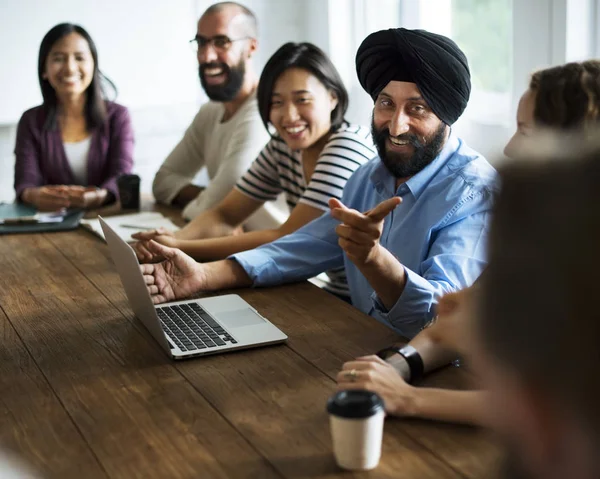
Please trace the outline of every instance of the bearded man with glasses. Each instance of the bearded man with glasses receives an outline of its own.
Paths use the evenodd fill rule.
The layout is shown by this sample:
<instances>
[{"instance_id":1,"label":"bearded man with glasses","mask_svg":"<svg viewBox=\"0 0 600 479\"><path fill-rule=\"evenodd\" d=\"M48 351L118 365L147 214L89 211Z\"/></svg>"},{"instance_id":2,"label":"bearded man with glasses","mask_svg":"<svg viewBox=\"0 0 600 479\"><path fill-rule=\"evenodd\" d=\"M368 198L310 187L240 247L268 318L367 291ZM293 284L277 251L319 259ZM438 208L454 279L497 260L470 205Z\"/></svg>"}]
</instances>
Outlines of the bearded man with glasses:
<instances>
[{"instance_id":1,"label":"bearded man with glasses","mask_svg":"<svg viewBox=\"0 0 600 479\"><path fill-rule=\"evenodd\" d=\"M242 174L246 171L270 138L261 121L255 96L258 78L251 61L258 48L256 18L250 10L236 2L222 2L210 6L199 19L196 36L189 42L197 53L200 82L210 101L202 106L182 139L163 163L156 175L153 184L153 194L158 202L183 207L182 215L187 219L192 219L201 212L217 204L233 187ZM249 219L245 226L249 230L275 228L285 220L287 208L283 202L271 202L266 204ZM195 177L205 165L211 182L205 189L192 183Z\"/></svg>"}]
</instances>

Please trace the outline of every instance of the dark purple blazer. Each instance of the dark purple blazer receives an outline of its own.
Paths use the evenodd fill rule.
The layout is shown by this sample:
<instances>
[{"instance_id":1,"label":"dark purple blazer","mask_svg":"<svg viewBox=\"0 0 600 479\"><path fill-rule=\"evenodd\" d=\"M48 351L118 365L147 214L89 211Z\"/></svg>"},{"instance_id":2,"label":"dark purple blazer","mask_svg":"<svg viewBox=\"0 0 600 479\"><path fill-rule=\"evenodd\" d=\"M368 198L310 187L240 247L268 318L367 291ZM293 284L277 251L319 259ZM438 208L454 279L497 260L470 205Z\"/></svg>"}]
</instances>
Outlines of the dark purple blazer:
<instances>
[{"instance_id":1,"label":"dark purple blazer","mask_svg":"<svg viewBox=\"0 0 600 479\"><path fill-rule=\"evenodd\" d=\"M76 183L65 153L59 128L48 130L44 128L46 114L41 105L26 111L22 116L18 125L15 150L16 161L15 166L15 189L18 200L25 188L47 185L72 185ZM107 116L105 123L93 131L88 156L88 185L107 189L118 199L116 180L119 175L131 172L133 165L133 149L134 139L130 116L127 108L112 102L106 102Z\"/></svg>"}]
</instances>

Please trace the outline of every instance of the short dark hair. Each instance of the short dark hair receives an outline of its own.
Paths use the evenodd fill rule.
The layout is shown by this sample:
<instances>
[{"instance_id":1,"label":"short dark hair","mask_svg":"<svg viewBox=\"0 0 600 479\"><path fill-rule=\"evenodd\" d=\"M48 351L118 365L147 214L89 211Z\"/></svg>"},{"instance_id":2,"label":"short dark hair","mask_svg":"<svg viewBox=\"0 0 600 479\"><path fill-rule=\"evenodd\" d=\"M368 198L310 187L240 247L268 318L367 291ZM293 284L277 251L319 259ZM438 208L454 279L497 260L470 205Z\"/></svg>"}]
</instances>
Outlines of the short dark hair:
<instances>
[{"instance_id":1,"label":"short dark hair","mask_svg":"<svg viewBox=\"0 0 600 479\"><path fill-rule=\"evenodd\" d=\"M58 100L55 92L49 81L43 78L45 72L47 59L50 52L55 43L64 37L72 33L76 33L82 36L88 43L94 63L94 69L92 81L86 91L87 97L84 111L87 129L91 130L103 124L106 117L106 107L105 103L106 95L105 86L109 86L113 92L113 100L117 93L117 89L113 82L99 71L97 49L91 37L83 27L70 23L62 23L55 26L47 32L42 41L40 47L38 61L38 77L43 98L43 106L46 112L46 118L45 129L55 129L57 124L57 110Z\"/></svg>"},{"instance_id":2,"label":"short dark hair","mask_svg":"<svg viewBox=\"0 0 600 479\"><path fill-rule=\"evenodd\" d=\"M557 145L548 151L546 138L534 138L534 149L521 154L501 170L501 191L495 205L490 234L489 265L482 281L481 307L476 322L478 335L482 338L484 349L504 368L523 382L533 385L553 400L566 407L587 425L595 440L600 446L600 385L598 343L600 339L600 309L594 299L598 289L597 276L600 269L600 215L597 206L600 202L600 143L588 134L579 138L556 138L552 143Z\"/></svg>"},{"instance_id":3,"label":"short dark hair","mask_svg":"<svg viewBox=\"0 0 600 479\"><path fill-rule=\"evenodd\" d=\"M344 117L348 107L348 94L337 70L326 54L318 47L310 43L295 43L289 42L280 47L269 59L261 74L257 90L257 96L260 115L263 123L268 130L273 88L275 83L282 73L291 68L298 68L306 70L317 78L326 88L334 93L337 99L337 104L331 115L331 132L337 131L345 121Z\"/></svg>"},{"instance_id":4,"label":"short dark hair","mask_svg":"<svg viewBox=\"0 0 600 479\"><path fill-rule=\"evenodd\" d=\"M534 118L536 122L543 126L560 129L577 129L591 125L595 127L600 119L600 60L589 60L581 62L573 62L541 70L534 73L530 79L529 89L535 93Z\"/></svg>"}]
</instances>

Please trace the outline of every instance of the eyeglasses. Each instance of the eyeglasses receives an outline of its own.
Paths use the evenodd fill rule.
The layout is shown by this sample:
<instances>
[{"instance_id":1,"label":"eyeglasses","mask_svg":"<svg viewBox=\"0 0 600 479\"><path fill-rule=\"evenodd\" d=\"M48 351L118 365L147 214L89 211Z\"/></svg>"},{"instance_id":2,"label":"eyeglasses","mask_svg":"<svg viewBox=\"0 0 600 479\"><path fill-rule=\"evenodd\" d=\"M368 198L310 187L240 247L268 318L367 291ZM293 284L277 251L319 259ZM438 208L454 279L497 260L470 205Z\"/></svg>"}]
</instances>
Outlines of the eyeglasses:
<instances>
[{"instance_id":1,"label":"eyeglasses","mask_svg":"<svg viewBox=\"0 0 600 479\"><path fill-rule=\"evenodd\" d=\"M189 42L193 49L196 51L203 49L210 45L212 45L215 50L222 52L227 51L231 46L233 42L235 42L252 38L247 36L235 39L231 39L226 36L221 35L211 38L206 38L201 36L197 36L191 40Z\"/></svg>"}]
</instances>

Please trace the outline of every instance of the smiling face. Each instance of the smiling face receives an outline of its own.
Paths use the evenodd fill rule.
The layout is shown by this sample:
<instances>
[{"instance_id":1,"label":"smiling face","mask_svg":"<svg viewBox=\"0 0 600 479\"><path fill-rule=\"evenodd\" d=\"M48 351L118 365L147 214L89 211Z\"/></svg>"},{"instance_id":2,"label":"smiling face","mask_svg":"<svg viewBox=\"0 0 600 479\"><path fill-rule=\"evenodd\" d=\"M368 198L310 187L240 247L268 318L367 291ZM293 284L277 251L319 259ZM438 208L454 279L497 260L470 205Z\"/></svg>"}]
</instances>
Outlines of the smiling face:
<instances>
[{"instance_id":1,"label":"smiling face","mask_svg":"<svg viewBox=\"0 0 600 479\"><path fill-rule=\"evenodd\" d=\"M197 56L199 67L199 73L201 84L207 95L211 100L225 102L232 101L238 94L243 84L246 70L246 63L257 47L256 39L246 38L247 32L244 28L244 20L243 15L233 8L227 8L215 13L207 14L199 19L196 38L208 43L204 46L199 45Z\"/></svg>"},{"instance_id":2,"label":"smiling face","mask_svg":"<svg viewBox=\"0 0 600 479\"><path fill-rule=\"evenodd\" d=\"M43 78L49 82L59 98L77 97L83 95L93 80L94 72L94 62L88 42L78 33L73 32L63 37L53 45L46 59Z\"/></svg>"},{"instance_id":3,"label":"smiling face","mask_svg":"<svg viewBox=\"0 0 600 479\"><path fill-rule=\"evenodd\" d=\"M334 94L330 91L313 75L306 70L298 68L290 68L282 73L275 82L272 94L269 121L274 126L281 137L292 150L305 150L317 144L329 134L331 127L331 114L337 105L337 100Z\"/></svg>"},{"instance_id":4,"label":"smiling face","mask_svg":"<svg viewBox=\"0 0 600 479\"><path fill-rule=\"evenodd\" d=\"M373 112L372 133L381 159L392 175L397 178L405 178L415 175L431 162L440 152L447 138L448 128L433 112L414 83L406 82L390 81L376 99Z\"/></svg>"},{"instance_id":5,"label":"smiling face","mask_svg":"<svg viewBox=\"0 0 600 479\"><path fill-rule=\"evenodd\" d=\"M522 143L526 138L531 136L534 131L535 125L534 112L535 110L536 92L528 89L522 96L519 102L517 113L517 130L504 149L504 154L508 157L513 157Z\"/></svg>"}]
</instances>

